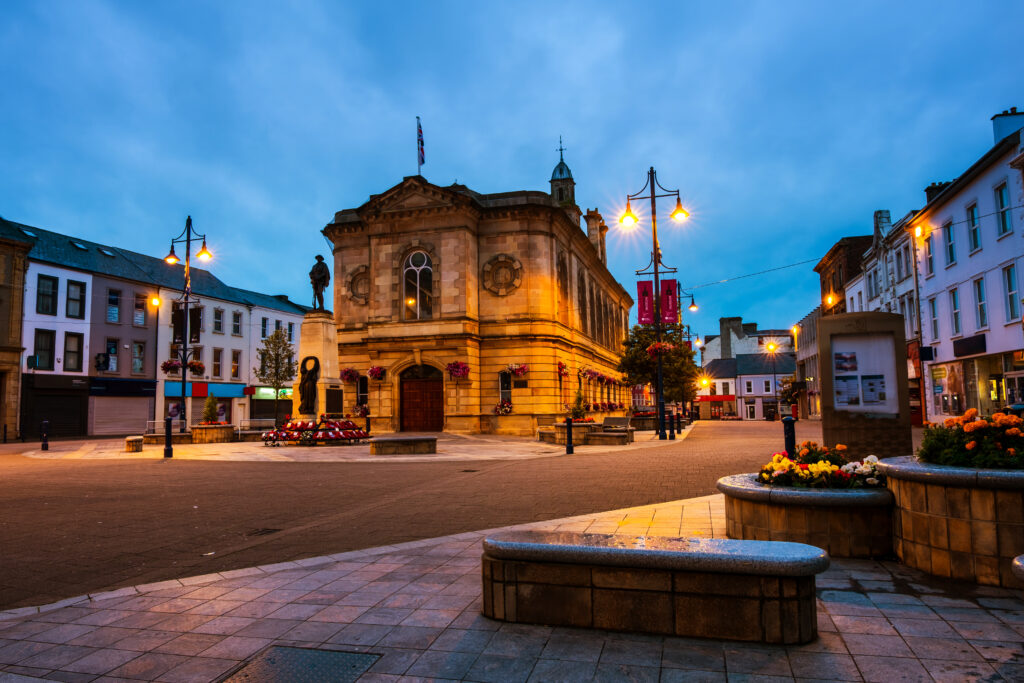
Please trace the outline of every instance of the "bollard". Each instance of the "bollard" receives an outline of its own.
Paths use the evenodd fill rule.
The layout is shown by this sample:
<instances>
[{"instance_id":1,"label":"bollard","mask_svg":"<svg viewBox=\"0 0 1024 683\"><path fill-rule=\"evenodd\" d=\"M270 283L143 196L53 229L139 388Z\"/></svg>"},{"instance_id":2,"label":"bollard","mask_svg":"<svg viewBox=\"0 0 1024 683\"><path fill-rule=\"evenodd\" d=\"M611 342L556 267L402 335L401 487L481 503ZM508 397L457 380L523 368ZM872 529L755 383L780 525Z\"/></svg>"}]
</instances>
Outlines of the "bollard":
<instances>
[{"instance_id":1,"label":"bollard","mask_svg":"<svg viewBox=\"0 0 1024 683\"><path fill-rule=\"evenodd\" d=\"M681 434L683 430L683 424L682 426L683 419L681 410L677 415L677 433Z\"/></svg>"},{"instance_id":2,"label":"bollard","mask_svg":"<svg viewBox=\"0 0 1024 683\"><path fill-rule=\"evenodd\" d=\"M3 443L5 444L7 443L7 439L8 429L7 424L3 425Z\"/></svg>"},{"instance_id":3,"label":"bollard","mask_svg":"<svg viewBox=\"0 0 1024 683\"><path fill-rule=\"evenodd\" d=\"M567 416L566 421L566 455L574 454L573 435L572 418Z\"/></svg>"},{"instance_id":4,"label":"bollard","mask_svg":"<svg viewBox=\"0 0 1024 683\"><path fill-rule=\"evenodd\" d=\"M365 421L365 431L369 436L371 429L371 420L369 416L366 416Z\"/></svg>"},{"instance_id":5,"label":"bollard","mask_svg":"<svg viewBox=\"0 0 1024 683\"><path fill-rule=\"evenodd\" d=\"M165 435L164 458L173 458L172 433L172 418L168 416L165 419Z\"/></svg>"},{"instance_id":6,"label":"bollard","mask_svg":"<svg viewBox=\"0 0 1024 683\"><path fill-rule=\"evenodd\" d=\"M675 417L676 413L674 409L672 412L668 414L666 422L669 440L676 440Z\"/></svg>"},{"instance_id":7,"label":"bollard","mask_svg":"<svg viewBox=\"0 0 1024 683\"><path fill-rule=\"evenodd\" d=\"M795 426L795 422L794 418L790 416L787 416L782 419L784 435L785 449L790 458L795 457L796 453Z\"/></svg>"},{"instance_id":8,"label":"bollard","mask_svg":"<svg viewBox=\"0 0 1024 683\"><path fill-rule=\"evenodd\" d=\"M44 419L41 424L41 451L48 451L49 447L48 439L48 435L49 421Z\"/></svg>"}]
</instances>

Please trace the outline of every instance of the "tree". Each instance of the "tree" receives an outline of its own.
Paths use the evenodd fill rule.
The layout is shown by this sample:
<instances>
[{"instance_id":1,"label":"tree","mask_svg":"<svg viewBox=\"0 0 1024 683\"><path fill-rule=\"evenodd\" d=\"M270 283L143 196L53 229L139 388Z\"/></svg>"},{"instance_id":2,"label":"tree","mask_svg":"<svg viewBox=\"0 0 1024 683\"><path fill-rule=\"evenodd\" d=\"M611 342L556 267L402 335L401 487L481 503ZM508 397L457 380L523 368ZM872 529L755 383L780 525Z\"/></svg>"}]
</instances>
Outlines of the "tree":
<instances>
[{"instance_id":1,"label":"tree","mask_svg":"<svg viewBox=\"0 0 1024 683\"><path fill-rule=\"evenodd\" d=\"M253 373L260 383L273 389L275 398L275 427L278 423L278 400L280 396L280 391L294 379L296 370L296 364L294 360L294 351L283 330L276 330L262 341L262 346L257 351L259 362L259 367L253 368Z\"/></svg>"},{"instance_id":2,"label":"tree","mask_svg":"<svg viewBox=\"0 0 1024 683\"><path fill-rule=\"evenodd\" d=\"M661 340L673 344L675 349L663 355L663 373L665 388L665 400L671 402L684 402L693 400L696 392L694 384L698 371L693 360L695 352L685 347L681 326L673 323L664 327ZM624 345L624 351L618 370L626 374L629 382L633 384L650 384L656 387L657 381L657 357L652 357L647 350L650 345L655 342L654 328L636 325L631 329Z\"/></svg>"},{"instance_id":3,"label":"tree","mask_svg":"<svg viewBox=\"0 0 1024 683\"><path fill-rule=\"evenodd\" d=\"M202 416L202 422L209 424L214 423L218 421L218 405L215 397L213 393L209 393L204 404Z\"/></svg>"}]
</instances>

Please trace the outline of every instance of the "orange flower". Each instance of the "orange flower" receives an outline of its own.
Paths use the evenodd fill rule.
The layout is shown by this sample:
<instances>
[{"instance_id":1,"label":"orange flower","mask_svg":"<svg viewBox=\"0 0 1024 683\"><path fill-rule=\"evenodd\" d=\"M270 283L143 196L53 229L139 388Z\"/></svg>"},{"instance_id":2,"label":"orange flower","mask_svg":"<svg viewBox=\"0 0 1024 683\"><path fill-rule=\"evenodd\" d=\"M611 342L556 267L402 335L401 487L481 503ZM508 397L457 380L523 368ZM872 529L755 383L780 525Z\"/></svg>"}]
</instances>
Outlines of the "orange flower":
<instances>
[{"instance_id":1,"label":"orange flower","mask_svg":"<svg viewBox=\"0 0 1024 683\"><path fill-rule=\"evenodd\" d=\"M1008 448L1007 451L1009 455L1014 456L1016 455L1016 449L1012 448Z\"/></svg>"},{"instance_id":2,"label":"orange flower","mask_svg":"<svg viewBox=\"0 0 1024 683\"><path fill-rule=\"evenodd\" d=\"M1015 427L1006 430L1005 434L1009 436L1021 436L1022 432L1019 428Z\"/></svg>"},{"instance_id":3,"label":"orange flower","mask_svg":"<svg viewBox=\"0 0 1024 683\"><path fill-rule=\"evenodd\" d=\"M978 414L978 409L972 408L966 411L963 416L964 418L971 419L975 418Z\"/></svg>"},{"instance_id":4,"label":"orange flower","mask_svg":"<svg viewBox=\"0 0 1024 683\"><path fill-rule=\"evenodd\" d=\"M973 450L977 445L976 441L972 440L965 445L966 450Z\"/></svg>"},{"instance_id":5,"label":"orange flower","mask_svg":"<svg viewBox=\"0 0 1024 683\"><path fill-rule=\"evenodd\" d=\"M959 424L958 418L950 418L946 418L943 423L946 428L951 428Z\"/></svg>"},{"instance_id":6,"label":"orange flower","mask_svg":"<svg viewBox=\"0 0 1024 683\"><path fill-rule=\"evenodd\" d=\"M800 456L805 456L809 454L809 450L810 449L804 448L799 452Z\"/></svg>"},{"instance_id":7,"label":"orange flower","mask_svg":"<svg viewBox=\"0 0 1024 683\"><path fill-rule=\"evenodd\" d=\"M837 451L843 451L847 450L847 446L843 444L836 444L835 449Z\"/></svg>"}]
</instances>

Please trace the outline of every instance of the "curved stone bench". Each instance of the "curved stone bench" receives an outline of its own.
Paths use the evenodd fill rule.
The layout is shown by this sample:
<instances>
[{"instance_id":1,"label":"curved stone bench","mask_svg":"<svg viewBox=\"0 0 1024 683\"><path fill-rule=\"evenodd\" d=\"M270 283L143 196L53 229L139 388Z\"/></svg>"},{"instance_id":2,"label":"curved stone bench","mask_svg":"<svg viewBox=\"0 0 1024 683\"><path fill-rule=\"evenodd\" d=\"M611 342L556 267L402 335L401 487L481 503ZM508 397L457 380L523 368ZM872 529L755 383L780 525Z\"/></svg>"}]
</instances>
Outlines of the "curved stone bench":
<instances>
[{"instance_id":1,"label":"curved stone bench","mask_svg":"<svg viewBox=\"0 0 1024 683\"><path fill-rule=\"evenodd\" d=\"M896 552L903 563L933 575L1010 588L1024 588L1024 578L1014 570L1014 561L1024 550L1024 470L1004 470L956 467L922 463L913 455L882 460L879 465L895 498L894 540Z\"/></svg>"},{"instance_id":2,"label":"curved stone bench","mask_svg":"<svg viewBox=\"0 0 1024 683\"><path fill-rule=\"evenodd\" d=\"M483 541L483 615L508 622L596 628L774 643L807 643L817 636L815 576L829 567L828 554L819 548L795 543L558 532L512 531L492 535Z\"/></svg>"},{"instance_id":3,"label":"curved stone bench","mask_svg":"<svg viewBox=\"0 0 1024 683\"><path fill-rule=\"evenodd\" d=\"M1024 581L1024 554L1015 558L1012 565L1012 570L1015 576L1023 581Z\"/></svg>"},{"instance_id":4,"label":"curved stone bench","mask_svg":"<svg viewBox=\"0 0 1024 683\"><path fill-rule=\"evenodd\" d=\"M755 472L724 477L717 481L717 489L725 495L727 534L730 539L767 540L797 542L819 547L836 557L884 557L893 555L892 523L893 495L887 488L857 489L813 489L765 485L758 482Z\"/></svg>"}]
</instances>

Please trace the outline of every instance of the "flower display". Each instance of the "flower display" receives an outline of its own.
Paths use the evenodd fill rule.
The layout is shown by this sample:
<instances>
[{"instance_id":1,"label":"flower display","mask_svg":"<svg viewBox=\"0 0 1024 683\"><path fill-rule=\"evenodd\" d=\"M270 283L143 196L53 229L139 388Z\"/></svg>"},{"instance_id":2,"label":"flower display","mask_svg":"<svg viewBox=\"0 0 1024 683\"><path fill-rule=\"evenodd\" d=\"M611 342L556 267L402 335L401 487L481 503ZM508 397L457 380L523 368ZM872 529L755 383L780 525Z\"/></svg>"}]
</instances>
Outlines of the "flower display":
<instances>
[{"instance_id":1,"label":"flower display","mask_svg":"<svg viewBox=\"0 0 1024 683\"><path fill-rule=\"evenodd\" d=\"M342 369L340 375L343 382L348 383L356 383L359 377L359 372L352 368L346 368Z\"/></svg>"},{"instance_id":2,"label":"flower display","mask_svg":"<svg viewBox=\"0 0 1024 683\"><path fill-rule=\"evenodd\" d=\"M997 412L989 418L981 417L976 409L971 408L959 417L946 418L941 425L926 423L922 444L917 453L919 459L926 462L942 465L969 467L1009 469L1024 469L1024 459L1020 455L1024 445L1024 420L1014 415Z\"/></svg>"},{"instance_id":3,"label":"flower display","mask_svg":"<svg viewBox=\"0 0 1024 683\"><path fill-rule=\"evenodd\" d=\"M367 375L372 379L378 381L382 380L385 376L385 369L381 366L372 366L367 370Z\"/></svg>"},{"instance_id":4,"label":"flower display","mask_svg":"<svg viewBox=\"0 0 1024 683\"><path fill-rule=\"evenodd\" d=\"M161 369L165 374L178 373L181 368L181 362L176 359L165 360L161 365Z\"/></svg>"},{"instance_id":5,"label":"flower display","mask_svg":"<svg viewBox=\"0 0 1024 683\"><path fill-rule=\"evenodd\" d=\"M270 446L276 446L282 443L290 443L309 446L314 446L320 443L358 443L368 438L369 434L350 421L330 419L322 414L318 421L308 420L295 420L287 419L286 423L279 428L262 434L264 444Z\"/></svg>"},{"instance_id":6,"label":"flower display","mask_svg":"<svg viewBox=\"0 0 1024 683\"><path fill-rule=\"evenodd\" d=\"M648 346L646 350L649 356L653 358L670 353L676 349L675 345L669 342L655 342Z\"/></svg>"},{"instance_id":7,"label":"flower display","mask_svg":"<svg viewBox=\"0 0 1024 683\"><path fill-rule=\"evenodd\" d=\"M495 407L493 412L497 415L507 415L511 413L513 407L511 401L501 400Z\"/></svg>"},{"instance_id":8,"label":"flower display","mask_svg":"<svg viewBox=\"0 0 1024 683\"><path fill-rule=\"evenodd\" d=\"M204 374L205 370L205 365L201 361L191 360L187 363L188 370L194 375L200 375Z\"/></svg>"},{"instance_id":9,"label":"flower display","mask_svg":"<svg viewBox=\"0 0 1024 683\"><path fill-rule=\"evenodd\" d=\"M527 374L529 369L528 365L526 364L509 363L506 367L506 371L517 377L521 377Z\"/></svg>"},{"instance_id":10,"label":"flower display","mask_svg":"<svg viewBox=\"0 0 1024 683\"><path fill-rule=\"evenodd\" d=\"M451 379L456 380L468 377L470 368L467 363L460 361L454 361L447 364L445 368Z\"/></svg>"},{"instance_id":11,"label":"flower display","mask_svg":"<svg viewBox=\"0 0 1024 683\"><path fill-rule=\"evenodd\" d=\"M360 404L355 407L355 415L363 418L368 417L370 413L369 406L366 404Z\"/></svg>"},{"instance_id":12,"label":"flower display","mask_svg":"<svg viewBox=\"0 0 1024 683\"><path fill-rule=\"evenodd\" d=\"M883 477L877 467L878 458L872 454L860 461L846 462L841 453L847 448L839 443L833 450L810 441L805 441L798 446L797 454L792 459L787 453L775 453L769 463L762 467L758 475L758 481L767 485L815 488L854 488L879 487L883 485Z\"/></svg>"},{"instance_id":13,"label":"flower display","mask_svg":"<svg viewBox=\"0 0 1024 683\"><path fill-rule=\"evenodd\" d=\"M567 377L569 374L568 366L560 360L557 364L557 372L560 377Z\"/></svg>"}]
</instances>

